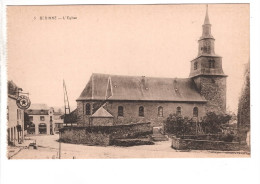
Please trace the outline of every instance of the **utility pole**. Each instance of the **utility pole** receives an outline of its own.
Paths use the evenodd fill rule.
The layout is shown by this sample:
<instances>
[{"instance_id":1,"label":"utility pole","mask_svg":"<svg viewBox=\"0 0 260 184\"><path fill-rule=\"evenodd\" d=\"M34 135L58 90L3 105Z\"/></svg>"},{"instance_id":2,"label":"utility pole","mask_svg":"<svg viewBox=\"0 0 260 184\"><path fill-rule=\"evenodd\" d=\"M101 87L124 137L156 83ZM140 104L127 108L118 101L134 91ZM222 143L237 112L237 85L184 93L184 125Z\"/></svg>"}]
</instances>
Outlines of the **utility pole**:
<instances>
[{"instance_id":1,"label":"utility pole","mask_svg":"<svg viewBox=\"0 0 260 184\"><path fill-rule=\"evenodd\" d=\"M64 106L65 110L64 117L64 124L65 122L67 127L67 123L68 123L66 119L67 115L70 114L70 109L68 97L66 87L65 81L63 79L63 85L64 99ZM71 121L71 125L72 127L72 123Z\"/></svg>"},{"instance_id":2,"label":"utility pole","mask_svg":"<svg viewBox=\"0 0 260 184\"><path fill-rule=\"evenodd\" d=\"M59 130L59 159L61 159L61 132Z\"/></svg>"}]
</instances>

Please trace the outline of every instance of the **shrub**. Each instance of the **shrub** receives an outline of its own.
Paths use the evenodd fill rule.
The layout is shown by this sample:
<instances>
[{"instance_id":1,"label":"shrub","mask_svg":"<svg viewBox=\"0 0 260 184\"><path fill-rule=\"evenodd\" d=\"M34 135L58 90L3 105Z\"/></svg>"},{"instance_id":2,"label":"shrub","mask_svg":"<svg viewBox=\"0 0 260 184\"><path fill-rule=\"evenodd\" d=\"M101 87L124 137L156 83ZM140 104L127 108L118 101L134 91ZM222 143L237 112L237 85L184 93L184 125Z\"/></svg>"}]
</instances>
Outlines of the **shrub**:
<instances>
[{"instance_id":1,"label":"shrub","mask_svg":"<svg viewBox=\"0 0 260 184\"><path fill-rule=\"evenodd\" d=\"M170 134L177 135L175 136L187 135L208 134L217 134L222 132L222 126L228 123L231 118L231 115L222 113L209 112L201 119L203 120L199 122L188 117L185 117L179 116L175 114L170 114L168 118L164 121L164 129L165 133Z\"/></svg>"},{"instance_id":2,"label":"shrub","mask_svg":"<svg viewBox=\"0 0 260 184\"><path fill-rule=\"evenodd\" d=\"M202 122L201 124L203 129L205 133L210 133L214 134L219 133L222 131L221 127L225 124L227 124L231 118L231 115L222 113L216 114L218 113L213 112L209 112L206 114L207 115L203 117Z\"/></svg>"},{"instance_id":3,"label":"shrub","mask_svg":"<svg viewBox=\"0 0 260 184\"><path fill-rule=\"evenodd\" d=\"M164 132L167 134L171 134L176 135L178 136L187 134L191 134L192 130L192 120L187 117L183 117L179 115L175 114L170 114L168 118L165 120L163 124L164 128Z\"/></svg>"}]
</instances>

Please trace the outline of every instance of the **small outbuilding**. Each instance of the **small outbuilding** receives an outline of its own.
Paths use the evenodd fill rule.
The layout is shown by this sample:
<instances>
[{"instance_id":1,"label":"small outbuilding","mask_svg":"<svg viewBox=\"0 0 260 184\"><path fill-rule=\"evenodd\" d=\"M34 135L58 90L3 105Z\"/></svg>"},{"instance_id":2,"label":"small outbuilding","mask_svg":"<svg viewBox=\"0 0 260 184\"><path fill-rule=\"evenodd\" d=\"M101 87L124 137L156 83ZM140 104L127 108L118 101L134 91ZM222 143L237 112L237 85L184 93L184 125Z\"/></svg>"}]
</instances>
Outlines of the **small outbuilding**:
<instances>
[{"instance_id":1,"label":"small outbuilding","mask_svg":"<svg viewBox=\"0 0 260 184\"><path fill-rule=\"evenodd\" d=\"M100 107L90 118L90 126L112 126L114 123L114 118L107 110L102 107Z\"/></svg>"}]
</instances>

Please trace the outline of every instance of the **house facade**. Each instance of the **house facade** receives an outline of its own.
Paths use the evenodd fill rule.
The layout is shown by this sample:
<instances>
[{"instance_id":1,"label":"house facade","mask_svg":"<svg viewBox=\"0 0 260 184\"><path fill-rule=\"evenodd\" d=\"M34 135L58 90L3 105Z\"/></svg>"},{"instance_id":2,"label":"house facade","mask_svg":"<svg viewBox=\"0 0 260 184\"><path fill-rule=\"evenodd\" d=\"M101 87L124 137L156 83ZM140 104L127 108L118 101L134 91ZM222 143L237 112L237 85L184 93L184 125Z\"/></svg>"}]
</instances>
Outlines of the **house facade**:
<instances>
[{"instance_id":1,"label":"house facade","mask_svg":"<svg viewBox=\"0 0 260 184\"><path fill-rule=\"evenodd\" d=\"M49 135L54 133L54 124L53 126L54 118L54 110L53 108L49 108L46 104L32 104L30 108L27 110L26 111L29 116L30 122L30 126L27 131L29 135L30 134L37 134L35 135L41 134L45 134Z\"/></svg>"},{"instance_id":2,"label":"house facade","mask_svg":"<svg viewBox=\"0 0 260 184\"><path fill-rule=\"evenodd\" d=\"M211 25L209 19L207 10L203 26L202 35L198 41L199 44L197 57L191 61L191 65L189 78L162 78L139 76L127 76L103 74L92 74L89 81L77 100L78 126L90 126L93 118L93 114L101 108L105 109L107 112L113 116L113 125L141 122L151 122L152 126L161 126L163 122L169 115L174 113L192 118L195 120L199 120L209 111L222 112L226 111L226 76L223 71L222 66L222 57L215 54L214 45L215 40L211 33Z\"/></svg>"},{"instance_id":3,"label":"house facade","mask_svg":"<svg viewBox=\"0 0 260 184\"><path fill-rule=\"evenodd\" d=\"M16 84L12 81L8 81L8 95L7 114L7 127L8 125L7 134L8 144L11 145L15 145L19 143L23 142L24 138L24 110L21 109L17 107L16 101L18 97L18 89L19 89Z\"/></svg>"}]
</instances>

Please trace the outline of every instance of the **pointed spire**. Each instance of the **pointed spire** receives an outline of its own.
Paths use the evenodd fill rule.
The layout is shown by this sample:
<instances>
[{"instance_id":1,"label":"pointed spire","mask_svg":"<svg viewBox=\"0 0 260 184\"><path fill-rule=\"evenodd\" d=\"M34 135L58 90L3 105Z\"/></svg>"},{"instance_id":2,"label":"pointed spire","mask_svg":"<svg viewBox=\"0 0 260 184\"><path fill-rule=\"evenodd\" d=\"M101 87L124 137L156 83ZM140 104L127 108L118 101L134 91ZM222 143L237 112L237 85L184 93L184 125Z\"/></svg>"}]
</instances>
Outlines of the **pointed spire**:
<instances>
[{"instance_id":1,"label":"pointed spire","mask_svg":"<svg viewBox=\"0 0 260 184\"><path fill-rule=\"evenodd\" d=\"M204 22L204 24L210 24L209 18L208 15L208 3L206 6L206 14Z\"/></svg>"}]
</instances>

